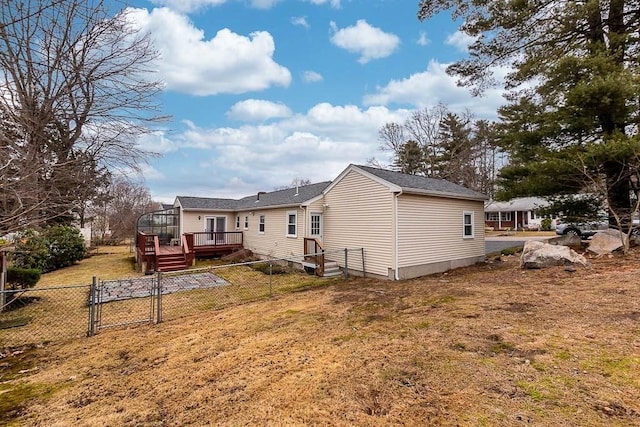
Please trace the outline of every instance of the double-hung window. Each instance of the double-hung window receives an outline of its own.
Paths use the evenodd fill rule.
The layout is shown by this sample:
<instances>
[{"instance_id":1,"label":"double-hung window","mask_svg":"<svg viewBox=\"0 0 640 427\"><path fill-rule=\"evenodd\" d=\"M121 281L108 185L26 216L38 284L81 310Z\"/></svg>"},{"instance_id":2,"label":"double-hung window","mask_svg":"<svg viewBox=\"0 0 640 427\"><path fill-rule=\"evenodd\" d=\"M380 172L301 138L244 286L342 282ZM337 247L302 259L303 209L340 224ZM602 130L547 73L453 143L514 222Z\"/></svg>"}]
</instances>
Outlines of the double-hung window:
<instances>
[{"instance_id":1,"label":"double-hung window","mask_svg":"<svg viewBox=\"0 0 640 427\"><path fill-rule=\"evenodd\" d=\"M259 218L259 233L264 234L265 232L265 215L260 215Z\"/></svg>"},{"instance_id":2,"label":"double-hung window","mask_svg":"<svg viewBox=\"0 0 640 427\"><path fill-rule=\"evenodd\" d=\"M297 211L288 211L286 215L287 221L287 231L286 236L289 237L297 237Z\"/></svg>"},{"instance_id":3,"label":"double-hung window","mask_svg":"<svg viewBox=\"0 0 640 427\"><path fill-rule=\"evenodd\" d=\"M247 230L249 229L249 218L250 217L246 216L244 218L244 229Z\"/></svg>"},{"instance_id":4,"label":"double-hung window","mask_svg":"<svg viewBox=\"0 0 640 427\"><path fill-rule=\"evenodd\" d=\"M474 236L474 212L463 212L463 238L473 238Z\"/></svg>"},{"instance_id":5,"label":"double-hung window","mask_svg":"<svg viewBox=\"0 0 640 427\"><path fill-rule=\"evenodd\" d=\"M236 218L236 229L239 230L240 228L240 218L239 214Z\"/></svg>"}]
</instances>

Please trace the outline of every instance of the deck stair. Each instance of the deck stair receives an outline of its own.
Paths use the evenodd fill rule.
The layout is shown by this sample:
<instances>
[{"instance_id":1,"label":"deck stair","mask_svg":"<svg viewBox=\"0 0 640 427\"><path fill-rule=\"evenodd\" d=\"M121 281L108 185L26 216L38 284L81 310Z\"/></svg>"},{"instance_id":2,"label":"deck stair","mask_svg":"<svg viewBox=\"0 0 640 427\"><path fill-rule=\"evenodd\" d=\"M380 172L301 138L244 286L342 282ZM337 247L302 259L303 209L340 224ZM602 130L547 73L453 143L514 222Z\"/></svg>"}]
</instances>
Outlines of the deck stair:
<instances>
[{"instance_id":1,"label":"deck stair","mask_svg":"<svg viewBox=\"0 0 640 427\"><path fill-rule=\"evenodd\" d=\"M187 269L187 261L185 255L182 253L170 253L166 254L159 254L157 257L157 263L156 270L163 272L172 271L183 270Z\"/></svg>"}]
</instances>

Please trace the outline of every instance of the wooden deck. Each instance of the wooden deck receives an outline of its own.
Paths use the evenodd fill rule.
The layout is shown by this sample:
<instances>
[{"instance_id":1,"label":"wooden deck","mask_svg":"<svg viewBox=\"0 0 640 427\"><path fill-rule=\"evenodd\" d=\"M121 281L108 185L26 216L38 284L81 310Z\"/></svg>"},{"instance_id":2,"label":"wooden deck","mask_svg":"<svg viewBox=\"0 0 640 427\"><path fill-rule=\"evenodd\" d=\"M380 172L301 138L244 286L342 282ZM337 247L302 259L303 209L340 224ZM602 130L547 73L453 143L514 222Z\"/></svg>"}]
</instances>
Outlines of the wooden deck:
<instances>
[{"instance_id":1,"label":"wooden deck","mask_svg":"<svg viewBox=\"0 0 640 427\"><path fill-rule=\"evenodd\" d=\"M198 232L196 233L185 233L188 246L192 249L196 256L210 256L226 254L243 248L243 232Z\"/></svg>"},{"instance_id":2,"label":"wooden deck","mask_svg":"<svg viewBox=\"0 0 640 427\"><path fill-rule=\"evenodd\" d=\"M179 238L170 239L171 245L160 244L159 235L139 232L137 237L136 248L136 259L140 269L146 272L157 271L167 271L186 268L194 263L195 258L200 257L216 256L228 254L243 248L243 232L208 232L186 233Z\"/></svg>"}]
</instances>

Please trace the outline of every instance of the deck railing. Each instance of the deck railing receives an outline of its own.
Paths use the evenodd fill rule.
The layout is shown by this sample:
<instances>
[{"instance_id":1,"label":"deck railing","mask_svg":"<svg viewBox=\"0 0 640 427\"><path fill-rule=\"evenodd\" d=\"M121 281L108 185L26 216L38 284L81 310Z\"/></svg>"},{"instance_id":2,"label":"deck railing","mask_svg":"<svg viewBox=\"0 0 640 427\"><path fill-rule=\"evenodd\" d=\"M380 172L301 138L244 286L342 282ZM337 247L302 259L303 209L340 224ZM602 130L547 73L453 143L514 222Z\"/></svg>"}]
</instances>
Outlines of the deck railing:
<instances>
[{"instance_id":1,"label":"deck railing","mask_svg":"<svg viewBox=\"0 0 640 427\"><path fill-rule=\"evenodd\" d=\"M156 257L160 251L158 234L149 234L142 232L138 232L136 239L136 260L143 270L153 271L157 263Z\"/></svg>"},{"instance_id":2,"label":"deck railing","mask_svg":"<svg viewBox=\"0 0 640 427\"><path fill-rule=\"evenodd\" d=\"M241 247L243 244L243 232L217 232L214 231L210 232L200 232L188 233L193 235L193 248L204 247L229 246L236 246Z\"/></svg>"}]
</instances>

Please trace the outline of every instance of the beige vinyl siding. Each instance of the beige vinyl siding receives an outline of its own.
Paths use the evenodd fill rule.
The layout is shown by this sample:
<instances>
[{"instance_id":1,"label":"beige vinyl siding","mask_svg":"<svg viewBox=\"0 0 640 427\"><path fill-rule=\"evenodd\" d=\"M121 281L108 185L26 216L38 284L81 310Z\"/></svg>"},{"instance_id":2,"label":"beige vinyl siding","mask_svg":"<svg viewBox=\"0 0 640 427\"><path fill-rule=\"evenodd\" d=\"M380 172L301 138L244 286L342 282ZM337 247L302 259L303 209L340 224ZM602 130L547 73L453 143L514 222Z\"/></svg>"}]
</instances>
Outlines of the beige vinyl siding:
<instances>
[{"instance_id":1,"label":"beige vinyl siding","mask_svg":"<svg viewBox=\"0 0 640 427\"><path fill-rule=\"evenodd\" d=\"M394 220L393 216L394 208L394 196L387 187L355 171L350 171L332 188L326 193L324 203L329 206L324 210L324 246L327 251L338 250L346 248L365 248L366 272L388 277L390 268L394 268ZM335 261L343 262L342 256Z\"/></svg>"},{"instance_id":2,"label":"beige vinyl siding","mask_svg":"<svg viewBox=\"0 0 640 427\"><path fill-rule=\"evenodd\" d=\"M483 256L484 252L484 215L483 202L469 201L444 198L403 194L399 196L398 205L398 245L399 267L403 267ZM463 238L463 212L473 212L474 226L474 238Z\"/></svg>"},{"instance_id":3,"label":"beige vinyl siding","mask_svg":"<svg viewBox=\"0 0 640 427\"><path fill-rule=\"evenodd\" d=\"M190 211L186 211L182 210L182 233L191 232L195 232L204 231L204 220L203 213L199 212ZM198 215L200 215L202 219L198 220Z\"/></svg>"},{"instance_id":4,"label":"beige vinyl siding","mask_svg":"<svg viewBox=\"0 0 640 427\"><path fill-rule=\"evenodd\" d=\"M295 255L301 255L304 249L303 239L304 235L305 217L305 210L300 208L293 207L289 208L262 210L256 210L252 216L249 212L249 230L244 232L244 247L259 255L265 256L282 257L287 257ZM297 237L289 237L286 235L287 231L287 213L291 211L297 212L297 227L296 229ZM259 219L260 215L265 215L265 233L259 233ZM245 213L240 213L243 220Z\"/></svg>"},{"instance_id":5,"label":"beige vinyl siding","mask_svg":"<svg viewBox=\"0 0 640 427\"><path fill-rule=\"evenodd\" d=\"M226 217L225 223L226 231L235 231L235 214L228 212L195 211L182 211L182 233L189 232L200 232L205 231L206 217ZM197 219L199 215L201 219Z\"/></svg>"}]
</instances>

